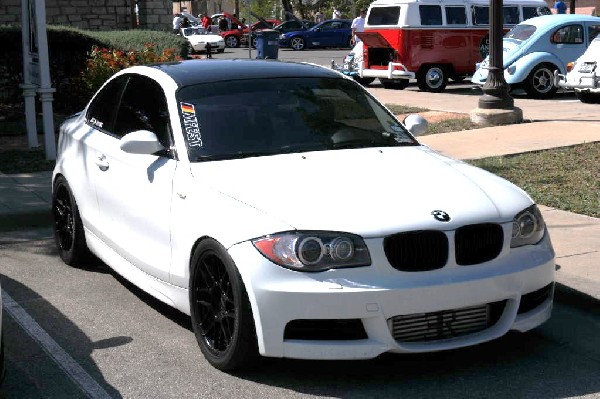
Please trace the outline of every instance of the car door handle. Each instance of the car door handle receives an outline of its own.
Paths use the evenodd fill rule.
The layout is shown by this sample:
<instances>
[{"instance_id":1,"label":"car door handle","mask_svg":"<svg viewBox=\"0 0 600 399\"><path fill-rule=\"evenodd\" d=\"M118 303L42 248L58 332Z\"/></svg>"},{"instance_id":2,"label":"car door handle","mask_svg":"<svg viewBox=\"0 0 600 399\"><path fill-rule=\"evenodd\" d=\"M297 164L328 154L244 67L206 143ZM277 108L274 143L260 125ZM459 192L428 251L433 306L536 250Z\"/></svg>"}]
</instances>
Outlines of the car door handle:
<instances>
[{"instance_id":1,"label":"car door handle","mask_svg":"<svg viewBox=\"0 0 600 399\"><path fill-rule=\"evenodd\" d=\"M98 166L101 171L105 171L108 170L109 166L109 164L106 160L106 156L105 155L101 155L97 158L96 163L97 167Z\"/></svg>"}]
</instances>

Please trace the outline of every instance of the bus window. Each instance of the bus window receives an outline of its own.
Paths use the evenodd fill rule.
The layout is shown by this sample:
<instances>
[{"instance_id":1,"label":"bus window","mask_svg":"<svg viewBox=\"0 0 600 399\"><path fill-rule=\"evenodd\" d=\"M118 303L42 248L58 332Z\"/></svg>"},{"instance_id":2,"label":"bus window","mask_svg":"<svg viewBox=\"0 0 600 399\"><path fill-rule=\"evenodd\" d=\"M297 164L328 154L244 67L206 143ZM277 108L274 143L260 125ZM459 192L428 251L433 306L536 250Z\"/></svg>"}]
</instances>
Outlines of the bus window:
<instances>
[{"instance_id":1,"label":"bus window","mask_svg":"<svg viewBox=\"0 0 600 399\"><path fill-rule=\"evenodd\" d=\"M507 25L515 25L519 23L519 11L518 6L504 6L503 8L503 12L504 24Z\"/></svg>"},{"instance_id":2,"label":"bus window","mask_svg":"<svg viewBox=\"0 0 600 399\"><path fill-rule=\"evenodd\" d=\"M421 21L421 25L442 25L442 18L441 7L436 5L420 5L419 10Z\"/></svg>"},{"instance_id":3,"label":"bus window","mask_svg":"<svg viewBox=\"0 0 600 399\"><path fill-rule=\"evenodd\" d=\"M390 6L392 7L373 7L371 8L367 22L368 25L397 25L399 20L400 12L400 7Z\"/></svg>"},{"instance_id":4,"label":"bus window","mask_svg":"<svg viewBox=\"0 0 600 399\"><path fill-rule=\"evenodd\" d=\"M446 17L446 21L448 25L466 25L467 22L466 19L465 7L461 6L456 7L452 6L446 6L445 9Z\"/></svg>"},{"instance_id":5,"label":"bus window","mask_svg":"<svg viewBox=\"0 0 600 399\"><path fill-rule=\"evenodd\" d=\"M489 7L487 6L473 6L473 24L476 25L489 25Z\"/></svg>"}]
</instances>

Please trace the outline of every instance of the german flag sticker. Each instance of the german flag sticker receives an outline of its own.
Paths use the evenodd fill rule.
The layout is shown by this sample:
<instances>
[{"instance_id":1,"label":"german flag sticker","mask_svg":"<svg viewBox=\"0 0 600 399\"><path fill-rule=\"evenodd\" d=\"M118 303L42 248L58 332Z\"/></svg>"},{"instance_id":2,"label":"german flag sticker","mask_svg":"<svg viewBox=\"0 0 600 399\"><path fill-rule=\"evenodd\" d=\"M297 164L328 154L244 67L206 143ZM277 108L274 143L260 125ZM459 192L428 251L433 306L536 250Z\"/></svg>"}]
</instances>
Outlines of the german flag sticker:
<instances>
[{"instance_id":1,"label":"german flag sticker","mask_svg":"<svg viewBox=\"0 0 600 399\"><path fill-rule=\"evenodd\" d=\"M185 103L181 102L180 104L181 108L181 111L186 114L195 114L195 109L193 104Z\"/></svg>"}]
</instances>

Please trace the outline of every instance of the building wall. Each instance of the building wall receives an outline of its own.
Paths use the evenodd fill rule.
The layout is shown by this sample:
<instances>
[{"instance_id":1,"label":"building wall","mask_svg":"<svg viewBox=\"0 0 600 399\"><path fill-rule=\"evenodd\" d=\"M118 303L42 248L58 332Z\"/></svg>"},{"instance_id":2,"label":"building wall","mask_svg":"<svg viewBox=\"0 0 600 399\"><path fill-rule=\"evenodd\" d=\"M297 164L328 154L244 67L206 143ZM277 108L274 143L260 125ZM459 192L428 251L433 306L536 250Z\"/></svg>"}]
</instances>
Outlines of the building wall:
<instances>
[{"instance_id":1,"label":"building wall","mask_svg":"<svg viewBox=\"0 0 600 399\"><path fill-rule=\"evenodd\" d=\"M53 25L65 25L92 30L121 30L132 29L136 25L134 8L135 0L45 0L46 7L47 23ZM138 4L139 10L139 24L141 29L164 30L170 30L172 18L172 1L158 0L139 0ZM0 24L21 24L21 0L1 0L0 5Z\"/></svg>"}]
</instances>

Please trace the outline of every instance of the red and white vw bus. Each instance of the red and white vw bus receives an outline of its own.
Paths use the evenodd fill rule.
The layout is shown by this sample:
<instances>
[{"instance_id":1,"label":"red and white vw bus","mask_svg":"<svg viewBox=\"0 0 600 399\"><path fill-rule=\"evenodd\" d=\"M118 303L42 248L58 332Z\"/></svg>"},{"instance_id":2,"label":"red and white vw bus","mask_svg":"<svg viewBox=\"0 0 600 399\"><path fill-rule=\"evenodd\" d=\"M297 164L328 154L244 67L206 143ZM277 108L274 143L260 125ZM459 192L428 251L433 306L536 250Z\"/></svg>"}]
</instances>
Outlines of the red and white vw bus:
<instances>
[{"instance_id":1,"label":"red and white vw bus","mask_svg":"<svg viewBox=\"0 0 600 399\"><path fill-rule=\"evenodd\" d=\"M475 72L476 63L481 62L487 54L489 47L489 1L481 0L375 0L370 6L366 18L365 31L356 35L363 41L362 62L357 63L358 69L355 73L355 77L358 81L368 84L378 77L385 88L404 89L411 78L416 78L419 88L424 91L439 92L444 90L449 78L458 81ZM526 19L539 15L551 13L545 0L504 0L503 10L504 26L506 30ZM355 53L356 61L360 60L360 55Z\"/></svg>"}]
</instances>

